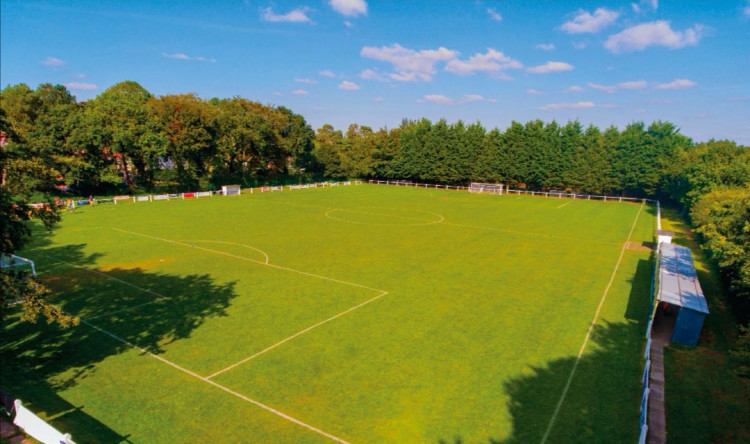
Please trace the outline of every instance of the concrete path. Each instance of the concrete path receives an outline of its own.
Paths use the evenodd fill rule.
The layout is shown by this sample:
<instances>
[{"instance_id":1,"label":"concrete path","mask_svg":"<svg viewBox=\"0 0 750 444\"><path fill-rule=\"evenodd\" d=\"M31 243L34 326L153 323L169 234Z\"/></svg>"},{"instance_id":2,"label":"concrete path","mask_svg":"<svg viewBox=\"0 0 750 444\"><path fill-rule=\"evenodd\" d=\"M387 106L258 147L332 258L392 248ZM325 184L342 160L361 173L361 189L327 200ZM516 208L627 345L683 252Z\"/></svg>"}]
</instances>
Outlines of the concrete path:
<instances>
[{"instance_id":1,"label":"concrete path","mask_svg":"<svg viewBox=\"0 0 750 444\"><path fill-rule=\"evenodd\" d=\"M664 316L659 312L655 318L652 330L651 354L650 387L648 414L648 444L663 444L667 442L665 405L665 396L664 359L663 348L669 344L675 321L675 316Z\"/></svg>"},{"instance_id":2,"label":"concrete path","mask_svg":"<svg viewBox=\"0 0 750 444\"><path fill-rule=\"evenodd\" d=\"M10 418L2 417L0 419L0 435L3 439L12 444L33 444L34 442L26 437L26 435L11 422L10 423Z\"/></svg>"}]
</instances>

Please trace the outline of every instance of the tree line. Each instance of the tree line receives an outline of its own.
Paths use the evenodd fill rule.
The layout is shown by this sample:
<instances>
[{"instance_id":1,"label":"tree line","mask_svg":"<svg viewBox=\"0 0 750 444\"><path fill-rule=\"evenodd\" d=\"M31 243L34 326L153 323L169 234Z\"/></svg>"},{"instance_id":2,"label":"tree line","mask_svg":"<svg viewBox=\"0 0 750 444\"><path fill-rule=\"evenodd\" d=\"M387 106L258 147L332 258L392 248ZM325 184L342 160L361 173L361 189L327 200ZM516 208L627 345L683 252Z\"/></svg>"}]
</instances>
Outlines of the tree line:
<instances>
[{"instance_id":1,"label":"tree line","mask_svg":"<svg viewBox=\"0 0 750 444\"><path fill-rule=\"evenodd\" d=\"M0 130L6 134L2 144L2 205L13 202L18 210L24 202L49 200L59 186L70 187L77 195L131 191L215 189L229 183L248 185L329 178L398 179L447 184L465 184L472 181L494 182L532 189L566 189L601 194L613 194L663 199L678 204L692 221L708 252L718 263L743 320L747 320L750 297L750 150L729 140L695 143L670 122L633 122L622 129L612 126L604 129L574 121L563 124L535 120L524 123L514 122L504 130L487 129L478 123L419 120L403 120L398 127L377 129L352 123L345 132L326 124L315 132L302 116L284 107L265 105L239 97L204 100L192 94L154 96L136 82L126 81L115 85L90 101L79 103L63 85L41 84L34 90L24 84L8 86L0 92ZM4 253L20 248L4 239ZM37 213L51 224L55 216ZM27 213L21 212L12 216L21 221ZM3 236L14 231L4 225Z\"/></svg>"}]
</instances>

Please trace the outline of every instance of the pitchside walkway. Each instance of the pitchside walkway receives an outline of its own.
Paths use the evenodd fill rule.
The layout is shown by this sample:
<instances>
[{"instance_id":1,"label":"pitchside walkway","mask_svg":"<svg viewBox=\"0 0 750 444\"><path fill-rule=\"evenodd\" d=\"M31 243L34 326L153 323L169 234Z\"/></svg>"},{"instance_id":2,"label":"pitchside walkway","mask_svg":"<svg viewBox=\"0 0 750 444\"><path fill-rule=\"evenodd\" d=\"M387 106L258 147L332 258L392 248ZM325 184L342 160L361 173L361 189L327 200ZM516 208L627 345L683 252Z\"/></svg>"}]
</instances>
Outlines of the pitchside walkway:
<instances>
[{"instance_id":1,"label":"pitchside walkway","mask_svg":"<svg viewBox=\"0 0 750 444\"><path fill-rule=\"evenodd\" d=\"M667 442L666 431L665 403L664 390L665 385L664 370L664 357L663 350L665 346L669 345L672 332L675 322L675 316L664 316L661 312L656 316L652 331L651 353L650 388L648 412L648 444L663 444Z\"/></svg>"}]
</instances>

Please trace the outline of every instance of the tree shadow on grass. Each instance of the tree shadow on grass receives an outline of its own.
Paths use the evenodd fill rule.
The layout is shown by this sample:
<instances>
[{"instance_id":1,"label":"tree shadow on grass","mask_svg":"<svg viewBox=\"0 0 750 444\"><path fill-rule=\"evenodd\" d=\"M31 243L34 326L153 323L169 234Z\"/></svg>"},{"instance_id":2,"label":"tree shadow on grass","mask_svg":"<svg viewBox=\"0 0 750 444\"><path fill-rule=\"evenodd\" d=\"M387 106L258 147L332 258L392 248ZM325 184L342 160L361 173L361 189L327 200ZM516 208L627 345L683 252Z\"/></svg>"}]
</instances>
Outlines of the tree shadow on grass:
<instances>
[{"instance_id":1,"label":"tree shadow on grass","mask_svg":"<svg viewBox=\"0 0 750 444\"><path fill-rule=\"evenodd\" d=\"M53 289L52 302L61 306L66 311L86 319L127 341L153 353L162 353L164 344L187 337L209 317L226 316L226 310L236 295L234 282L217 284L207 273L178 276L151 272L138 268L131 269L115 268L97 275L94 264L97 256L84 254L85 244L49 247L50 243L41 238L26 253L47 270L39 277ZM107 358L130 349L128 345L116 340L85 324L67 329L40 321L35 324L20 321L20 311L6 318L0 342L2 389L22 401L36 414L43 413L61 431L71 433L77 442L122 442L128 439L86 413L86 406L72 405L57 393L72 387L96 372L98 364Z\"/></svg>"},{"instance_id":2,"label":"tree shadow on grass","mask_svg":"<svg viewBox=\"0 0 750 444\"><path fill-rule=\"evenodd\" d=\"M575 356L554 360L543 366L532 367L522 374L505 382L505 391L510 399L508 406L513 425L510 437L487 437L483 442L494 444L540 443L548 427L572 370L576 367L573 379L548 436L547 443L621 443L638 441L640 399L642 392L643 353L648 312L652 264L651 260L639 260L635 274L630 281L632 285L624 322L610 322L602 319L594 327L585 351L577 365ZM461 436L438 441L444 444L470 442Z\"/></svg>"}]
</instances>

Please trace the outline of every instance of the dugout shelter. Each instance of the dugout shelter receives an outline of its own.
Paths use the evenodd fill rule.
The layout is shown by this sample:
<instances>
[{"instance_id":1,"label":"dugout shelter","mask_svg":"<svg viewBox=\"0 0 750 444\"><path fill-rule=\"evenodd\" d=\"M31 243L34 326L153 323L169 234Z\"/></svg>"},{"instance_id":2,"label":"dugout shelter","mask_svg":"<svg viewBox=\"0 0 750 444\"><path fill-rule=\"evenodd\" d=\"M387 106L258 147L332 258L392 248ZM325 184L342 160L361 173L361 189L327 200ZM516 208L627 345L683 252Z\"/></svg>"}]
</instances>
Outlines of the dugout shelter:
<instances>
[{"instance_id":1,"label":"dugout shelter","mask_svg":"<svg viewBox=\"0 0 750 444\"><path fill-rule=\"evenodd\" d=\"M704 320L709 312L707 303L698 280L690 249L669 243L660 243L659 276L659 286L657 299L667 310L676 315L671 341L682 344L693 346L697 345Z\"/></svg>"}]
</instances>

